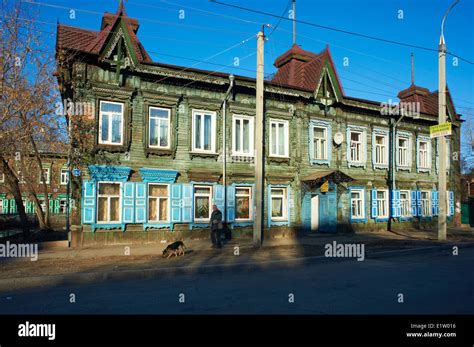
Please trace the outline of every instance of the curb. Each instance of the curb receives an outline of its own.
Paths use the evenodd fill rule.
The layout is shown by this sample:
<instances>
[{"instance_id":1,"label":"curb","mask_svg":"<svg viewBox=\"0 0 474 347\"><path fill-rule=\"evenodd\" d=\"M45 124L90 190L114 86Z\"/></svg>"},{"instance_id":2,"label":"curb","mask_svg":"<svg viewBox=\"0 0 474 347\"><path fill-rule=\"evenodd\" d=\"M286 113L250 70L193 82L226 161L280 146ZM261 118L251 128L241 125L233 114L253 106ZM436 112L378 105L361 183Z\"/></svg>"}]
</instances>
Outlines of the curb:
<instances>
[{"instance_id":1,"label":"curb","mask_svg":"<svg viewBox=\"0 0 474 347\"><path fill-rule=\"evenodd\" d=\"M140 269L105 272L95 272L74 274L22 277L7 279L0 279L0 293L4 294L15 290L54 286L61 285L72 285L93 283L97 283L112 280L155 279L161 277L188 274L227 273L232 268L232 272L264 269L270 265L275 264L280 264L280 266L289 266L310 264L327 262L358 261L354 258L330 258L323 255L319 256L314 256L286 259L280 259L257 262L247 262L224 264L212 264L187 267L183 266L177 267L163 267L155 269ZM466 243L452 243L435 246L397 250L385 251L371 253L367 252L365 256L366 259L381 259L391 257L429 253L451 250L454 245L460 248L474 247L474 242L468 242Z\"/></svg>"}]
</instances>

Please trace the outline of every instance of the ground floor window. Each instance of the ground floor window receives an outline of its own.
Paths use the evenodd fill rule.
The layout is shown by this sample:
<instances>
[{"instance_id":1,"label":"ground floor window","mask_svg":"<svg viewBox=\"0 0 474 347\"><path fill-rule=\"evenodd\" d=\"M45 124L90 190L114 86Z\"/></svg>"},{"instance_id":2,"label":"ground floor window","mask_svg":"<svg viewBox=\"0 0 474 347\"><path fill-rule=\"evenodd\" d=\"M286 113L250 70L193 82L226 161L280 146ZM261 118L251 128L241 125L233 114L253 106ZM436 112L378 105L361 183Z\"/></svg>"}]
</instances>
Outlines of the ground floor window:
<instances>
[{"instance_id":1,"label":"ground floor window","mask_svg":"<svg viewBox=\"0 0 474 347\"><path fill-rule=\"evenodd\" d=\"M168 221L169 217L168 210L169 210L168 185L160 184L149 184L149 196L148 213L148 217L149 221L154 222L163 222Z\"/></svg>"},{"instance_id":2,"label":"ground floor window","mask_svg":"<svg viewBox=\"0 0 474 347\"><path fill-rule=\"evenodd\" d=\"M364 219L365 217L364 195L364 190L362 189L351 189L351 218L354 219Z\"/></svg>"},{"instance_id":3,"label":"ground floor window","mask_svg":"<svg viewBox=\"0 0 474 347\"><path fill-rule=\"evenodd\" d=\"M378 218L388 218L388 191L386 190L377 190L377 204Z\"/></svg>"},{"instance_id":4,"label":"ground floor window","mask_svg":"<svg viewBox=\"0 0 474 347\"><path fill-rule=\"evenodd\" d=\"M66 198L63 198L59 199L59 213L64 214L66 214L67 210L67 200Z\"/></svg>"},{"instance_id":5,"label":"ground floor window","mask_svg":"<svg viewBox=\"0 0 474 347\"><path fill-rule=\"evenodd\" d=\"M431 200L430 191L421 191L421 200L422 212L422 216L430 216L431 214Z\"/></svg>"},{"instance_id":6,"label":"ground floor window","mask_svg":"<svg viewBox=\"0 0 474 347\"><path fill-rule=\"evenodd\" d=\"M6 213L4 210L4 200L0 199L0 214L5 213Z\"/></svg>"},{"instance_id":7,"label":"ground floor window","mask_svg":"<svg viewBox=\"0 0 474 347\"><path fill-rule=\"evenodd\" d=\"M236 220L240 221L245 220L250 220L252 211L251 207L252 207L252 187L235 187L236 205Z\"/></svg>"},{"instance_id":8,"label":"ground floor window","mask_svg":"<svg viewBox=\"0 0 474 347\"><path fill-rule=\"evenodd\" d=\"M211 214L212 187L208 186L194 186L194 221L209 222Z\"/></svg>"},{"instance_id":9,"label":"ground floor window","mask_svg":"<svg viewBox=\"0 0 474 347\"><path fill-rule=\"evenodd\" d=\"M401 213L401 217L411 217L411 204L410 191L406 190L401 190L400 193L400 199Z\"/></svg>"},{"instance_id":10,"label":"ground floor window","mask_svg":"<svg viewBox=\"0 0 474 347\"><path fill-rule=\"evenodd\" d=\"M98 197L98 222L120 222L120 195L121 188L120 183L113 183L99 182Z\"/></svg>"},{"instance_id":11,"label":"ground floor window","mask_svg":"<svg viewBox=\"0 0 474 347\"><path fill-rule=\"evenodd\" d=\"M287 220L287 188L271 188L271 219L276 221L283 220Z\"/></svg>"}]
</instances>

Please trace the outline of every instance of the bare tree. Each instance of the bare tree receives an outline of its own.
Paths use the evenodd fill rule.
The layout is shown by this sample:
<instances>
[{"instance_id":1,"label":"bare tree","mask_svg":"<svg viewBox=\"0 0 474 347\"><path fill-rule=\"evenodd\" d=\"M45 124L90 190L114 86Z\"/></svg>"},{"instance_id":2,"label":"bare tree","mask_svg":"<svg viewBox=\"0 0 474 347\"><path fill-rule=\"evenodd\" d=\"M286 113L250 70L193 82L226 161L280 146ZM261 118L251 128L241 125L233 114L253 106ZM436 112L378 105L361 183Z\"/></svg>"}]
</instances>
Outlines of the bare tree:
<instances>
[{"instance_id":1,"label":"bare tree","mask_svg":"<svg viewBox=\"0 0 474 347\"><path fill-rule=\"evenodd\" d=\"M48 207L44 212L38 198L38 193L43 193L46 207L49 206L48 188L43 169L43 153L64 150L64 126L62 117L56 114L55 106L59 96L54 76L55 64L53 52L48 46L43 33L36 28L35 19L39 16L19 1L12 2L2 0L3 17L0 21L0 32L2 36L0 44L0 89L2 93L0 120L0 166L5 175L6 186L14 197L24 233L28 233L28 223L22 199L23 192L32 200L36 207L36 212L41 229L50 229ZM39 174L41 185L41 189L36 189ZM53 39L52 34L49 39Z\"/></svg>"}]
</instances>

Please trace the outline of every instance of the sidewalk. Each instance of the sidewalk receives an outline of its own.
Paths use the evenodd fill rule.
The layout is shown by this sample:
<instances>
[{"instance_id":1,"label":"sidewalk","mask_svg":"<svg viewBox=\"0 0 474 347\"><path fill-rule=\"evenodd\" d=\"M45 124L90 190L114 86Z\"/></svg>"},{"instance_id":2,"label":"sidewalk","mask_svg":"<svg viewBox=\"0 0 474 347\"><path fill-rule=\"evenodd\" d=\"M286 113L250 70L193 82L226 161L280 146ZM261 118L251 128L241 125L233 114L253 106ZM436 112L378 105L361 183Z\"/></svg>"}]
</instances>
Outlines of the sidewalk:
<instances>
[{"instance_id":1,"label":"sidewalk","mask_svg":"<svg viewBox=\"0 0 474 347\"><path fill-rule=\"evenodd\" d=\"M333 242L342 243L361 243L365 245L365 253L367 258L408 254L407 252L434 251L450 249L452 245L467 246L474 246L474 229L450 229L447 242L436 242L436 233L430 232L403 230L403 232L390 233L385 231L350 234L304 234L297 238L282 238L265 240L260 248L253 248L251 239L235 239L227 242L221 250L211 249L209 240L185 240L187 250L184 256L165 259L161 257L162 249L167 245L157 243L137 245L124 245L79 249L57 248L39 250L38 261L32 261L28 258L0 259L0 291L70 282L88 282L116 278L131 278L157 277L164 273L198 273L220 267L252 266L261 268L271 264L291 263L293 265L303 264L308 261L324 261L325 245Z\"/></svg>"}]
</instances>

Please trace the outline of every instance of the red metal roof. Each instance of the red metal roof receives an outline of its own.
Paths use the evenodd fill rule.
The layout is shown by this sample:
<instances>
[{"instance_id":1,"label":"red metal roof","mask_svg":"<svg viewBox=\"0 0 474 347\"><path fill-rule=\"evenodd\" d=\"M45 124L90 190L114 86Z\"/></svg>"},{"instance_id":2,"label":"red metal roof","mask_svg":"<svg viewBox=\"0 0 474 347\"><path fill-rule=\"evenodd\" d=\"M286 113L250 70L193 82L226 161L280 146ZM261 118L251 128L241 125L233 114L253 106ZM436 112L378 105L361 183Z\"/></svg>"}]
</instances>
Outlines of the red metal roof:
<instances>
[{"instance_id":1,"label":"red metal roof","mask_svg":"<svg viewBox=\"0 0 474 347\"><path fill-rule=\"evenodd\" d=\"M99 54L107 44L119 19L123 19L129 36L131 40L133 49L137 57L140 62L152 62L150 57L136 35L139 27L137 19L129 18L126 13L122 1L115 15L107 12L103 15L100 31L87 30L75 27L64 25L58 25L57 32L57 48L62 49L71 49L94 54Z\"/></svg>"},{"instance_id":2,"label":"red metal roof","mask_svg":"<svg viewBox=\"0 0 474 347\"><path fill-rule=\"evenodd\" d=\"M430 92L427 88L420 87L413 84L408 88L403 90L398 93L398 97L401 102L416 102L420 104L420 112L423 113L438 116L438 91ZM457 115L455 108L450 95L449 88L447 88L447 98L451 104L453 108L454 114Z\"/></svg>"},{"instance_id":3,"label":"red metal roof","mask_svg":"<svg viewBox=\"0 0 474 347\"><path fill-rule=\"evenodd\" d=\"M294 44L291 48L276 59L273 65L278 68L278 69L271 82L285 85L292 86L315 92L318 86L323 68L328 60L335 72L338 82L342 92L342 87L328 47L318 54L304 50L299 46Z\"/></svg>"}]
</instances>

